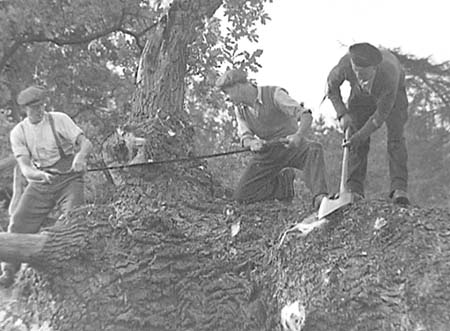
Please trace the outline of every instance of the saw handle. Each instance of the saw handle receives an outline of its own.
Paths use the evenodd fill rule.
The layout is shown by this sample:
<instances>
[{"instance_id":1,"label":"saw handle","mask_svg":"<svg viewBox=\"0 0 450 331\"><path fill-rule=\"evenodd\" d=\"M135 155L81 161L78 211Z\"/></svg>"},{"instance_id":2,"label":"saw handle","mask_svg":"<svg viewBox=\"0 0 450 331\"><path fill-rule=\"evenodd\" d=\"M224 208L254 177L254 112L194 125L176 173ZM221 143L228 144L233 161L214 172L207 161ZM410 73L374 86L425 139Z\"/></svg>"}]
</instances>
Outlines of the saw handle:
<instances>
[{"instance_id":1,"label":"saw handle","mask_svg":"<svg viewBox=\"0 0 450 331\"><path fill-rule=\"evenodd\" d=\"M346 183L348 176L348 167L349 151L349 147L347 146L345 147L344 147L342 164L341 175L340 189L339 192L347 192L347 188ZM350 137L350 131L348 127L345 131L345 142L346 140L347 142Z\"/></svg>"}]
</instances>

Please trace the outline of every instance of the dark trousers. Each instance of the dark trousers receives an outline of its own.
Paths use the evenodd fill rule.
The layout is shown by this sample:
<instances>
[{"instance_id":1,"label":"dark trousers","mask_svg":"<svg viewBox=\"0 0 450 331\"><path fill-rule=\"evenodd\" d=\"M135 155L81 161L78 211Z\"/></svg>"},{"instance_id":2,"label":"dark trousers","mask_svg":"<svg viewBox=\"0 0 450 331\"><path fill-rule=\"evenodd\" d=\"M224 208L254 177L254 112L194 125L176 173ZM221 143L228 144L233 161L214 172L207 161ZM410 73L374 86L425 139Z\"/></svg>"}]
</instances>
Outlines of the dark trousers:
<instances>
[{"instance_id":1,"label":"dark trousers","mask_svg":"<svg viewBox=\"0 0 450 331\"><path fill-rule=\"evenodd\" d=\"M291 200L294 195L293 181L295 176L293 169L285 169L288 168L296 168L303 171L303 180L312 193L314 197L320 194L327 194L328 190L326 180L326 170L323 149L319 143L310 141L303 139L300 146L296 148L286 148L282 146L272 146L260 152L254 154L240 180L235 191L234 197L236 201L248 203L259 201L274 199L283 200Z\"/></svg>"},{"instance_id":2,"label":"dark trousers","mask_svg":"<svg viewBox=\"0 0 450 331\"><path fill-rule=\"evenodd\" d=\"M38 232L50 213L56 206L60 207L63 214L67 214L71 210L84 204L84 180L82 174L69 174L57 176L55 182L51 184L45 184L33 182L29 183L25 189L11 217L8 232L15 233L36 233ZM3 271L12 274L16 273L20 267L20 263L3 263L2 267ZM71 163L70 159L64 162Z\"/></svg>"},{"instance_id":3,"label":"dark trousers","mask_svg":"<svg viewBox=\"0 0 450 331\"><path fill-rule=\"evenodd\" d=\"M402 94L397 98L398 100L386 121L387 133L387 148L389 164L390 184L391 193L397 189L407 191L408 174L407 163L408 156L404 134L404 127L408 119L406 93L399 91ZM370 137L356 149L351 149L349 155L349 176L347 182L347 187L350 191L364 194L364 183L366 178L368 153L370 148ZM349 101L349 112L356 130L359 130L367 121L371 115L375 112L376 108L375 100L369 96L358 96Z\"/></svg>"}]
</instances>

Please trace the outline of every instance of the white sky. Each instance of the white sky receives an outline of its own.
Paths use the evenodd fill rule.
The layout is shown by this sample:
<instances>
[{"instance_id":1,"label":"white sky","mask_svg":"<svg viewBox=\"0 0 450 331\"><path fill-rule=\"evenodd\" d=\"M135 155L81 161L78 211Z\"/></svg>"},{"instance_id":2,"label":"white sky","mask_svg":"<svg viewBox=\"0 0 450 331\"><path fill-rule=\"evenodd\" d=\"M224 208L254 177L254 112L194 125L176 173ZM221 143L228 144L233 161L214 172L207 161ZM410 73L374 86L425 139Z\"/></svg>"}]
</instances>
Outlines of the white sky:
<instances>
[{"instance_id":1,"label":"white sky","mask_svg":"<svg viewBox=\"0 0 450 331\"><path fill-rule=\"evenodd\" d=\"M377 46L392 48L400 48L402 52L422 57L430 56L436 62L450 61L450 40L448 36L450 29L450 21L448 15L450 4L447 0L379 0L375 1L357 0L274 0L273 4L267 4L266 8L271 20L265 25L257 27L261 39L256 47L264 50L260 60L262 67L258 74L250 74L250 78L255 78L259 85L277 85L286 88L297 101L304 101L306 106L310 107L315 115L322 113L329 118L334 117L334 111L328 99L319 109L320 102L324 94L326 78L330 70L346 52L349 45L358 42L369 42Z\"/></svg>"}]
</instances>

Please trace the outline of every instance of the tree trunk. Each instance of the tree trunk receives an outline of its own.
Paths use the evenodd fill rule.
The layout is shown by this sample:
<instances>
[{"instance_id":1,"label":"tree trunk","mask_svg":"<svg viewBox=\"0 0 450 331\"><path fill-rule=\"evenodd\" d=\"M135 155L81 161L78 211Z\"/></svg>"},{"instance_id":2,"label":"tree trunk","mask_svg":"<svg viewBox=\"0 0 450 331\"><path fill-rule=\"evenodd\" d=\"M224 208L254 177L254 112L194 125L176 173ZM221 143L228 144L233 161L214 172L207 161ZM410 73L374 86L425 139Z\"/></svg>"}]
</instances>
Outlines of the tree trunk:
<instances>
[{"instance_id":1,"label":"tree trunk","mask_svg":"<svg viewBox=\"0 0 450 331\"><path fill-rule=\"evenodd\" d=\"M139 135L144 134L149 142L148 150L150 158L157 159L164 159L189 154L193 147L193 133L192 122L184 108L185 82L189 52L188 47L198 34L197 29L203 24L203 20L212 16L222 3L222 0L180 0L172 3L167 15L163 18L152 32L148 39L142 54L137 76L137 90L134 97L134 105L130 120L131 127L137 128Z\"/></svg>"},{"instance_id":2,"label":"tree trunk","mask_svg":"<svg viewBox=\"0 0 450 331\"><path fill-rule=\"evenodd\" d=\"M40 235L33 235L41 249L34 253L22 253L37 271L27 268L16 285L23 295L18 297L22 311L21 318L35 325L49 324L56 330L224 330L280 330L280 310L288 303L299 301L306 313L303 330L446 330L450 320L450 269L449 212L440 210L426 210L415 207L404 209L383 201L363 202L333 216L333 220L305 237L290 232L282 246L278 248L280 234L304 216L305 207L300 204L287 206L277 202L256 204L235 209L234 213L226 212L224 203L218 201L211 203L164 205L117 203L111 206L86 207L75 212L64 222ZM229 221L242 223L240 231L234 238L230 235ZM33 318L28 319L24 311L33 312ZM30 285L38 291L29 291Z\"/></svg>"},{"instance_id":3,"label":"tree trunk","mask_svg":"<svg viewBox=\"0 0 450 331\"><path fill-rule=\"evenodd\" d=\"M13 155L11 155L1 160L0 161L0 172L11 170L13 169L16 164L16 161Z\"/></svg>"}]
</instances>

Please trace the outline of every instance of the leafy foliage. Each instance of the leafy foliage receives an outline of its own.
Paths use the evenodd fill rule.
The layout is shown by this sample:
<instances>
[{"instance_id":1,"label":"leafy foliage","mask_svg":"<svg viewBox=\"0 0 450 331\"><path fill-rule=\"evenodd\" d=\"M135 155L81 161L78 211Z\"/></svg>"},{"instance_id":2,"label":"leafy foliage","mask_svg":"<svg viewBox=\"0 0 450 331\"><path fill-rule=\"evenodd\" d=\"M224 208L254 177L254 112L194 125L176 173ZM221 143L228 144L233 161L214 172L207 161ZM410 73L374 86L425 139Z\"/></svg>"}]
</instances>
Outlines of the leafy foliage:
<instances>
[{"instance_id":1,"label":"leafy foliage","mask_svg":"<svg viewBox=\"0 0 450 331\"><path fill-rule=\"evenodd\" d=\"M127 122L133 101L132 97L135 89L135 77L140 55L147 40L152 37L155 27L166 19L170 6L181 3L185 1L144 1L140 0L124 1L119 0L107 1L86 0L68 1L36 0L30 1L3 1L0 6L0 67L0 107L13 124L21 119L21 113L15 101L18 91L31 84L45 85L49 90L48 110L64 111L74 118L94 143L97 151L93 162L101 162L101 145L117 128ZM223 132L222 126L230 125L230 116L224 121L215 121L216 116L226 116L230 109L224 106L223 97L212 87L220 69L225 63L229 66L237 65L257 70L257 60L263 51L259 50L252 54L238 49L238 40L245 38L257 41L256 24L269 20L263 6L265 1L228 0L223 3L225 10L216 17L205 18L195 40L188 49L186 82L188 87L185 108L201 132ZM12 124L0 134L6 142ZM7 143L2 145L2 154L8 155L10 149ZM228 19L230 23L226 29L222 26Z\"/></svg>"}]
</instances>

